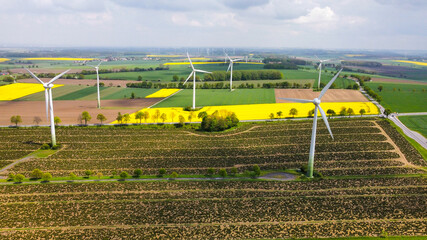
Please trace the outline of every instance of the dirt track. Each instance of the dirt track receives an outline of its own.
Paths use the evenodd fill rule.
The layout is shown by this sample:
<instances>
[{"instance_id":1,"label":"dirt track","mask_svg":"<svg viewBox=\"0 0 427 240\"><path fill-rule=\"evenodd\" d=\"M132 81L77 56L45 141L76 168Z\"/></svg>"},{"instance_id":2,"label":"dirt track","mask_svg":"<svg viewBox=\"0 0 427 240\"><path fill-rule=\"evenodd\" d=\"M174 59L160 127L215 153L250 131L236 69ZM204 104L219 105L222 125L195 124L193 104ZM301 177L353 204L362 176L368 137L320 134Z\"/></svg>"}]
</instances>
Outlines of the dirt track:
<instances>
[{"instance_id":1,"label":"dirt track","mask_svg":"<svg viewBox=\"0 0 427 240\"><path fill-rule=\"evenodd\" d=\"M339 89L329 89L320 101L325 102L369 102L360 92L355 90ZM287 98L308 99L313 99L319 96L320 92L314 92L310 89L275 89L276 103L289 103L290 101L281 100L279 97Z\"/></svg>"},{"instance_id":2,"label":"dirt track","mask_svg":"<svg viewBox=\"0 0 427 240\"><path fill-rule=\"evenodd\" d=\"M149 106L162 99L163 98L152 98L148 99L134 99L112 100L105 100L101 101L102 109L96 109L96 101L53 101L55 117L56 115L62 120L62 124L79 124L78 117L83 111L88 111L92 118L91 123L98 123L96 116L100 113L107 117L107 122L111 122L115 120L119 111L123 114L135 112ZM0 101L0 125L10 125L10 117L14 115L20 115L23 121L21 125L32 125L35 115L42 119L40 125L44 125L48 124L46 120L45 101Z\"/></svg>"},{"instance_id":3,"label":"dirt track","mask_svg":"<svg viewBox=\"0 0 427 240\"><path fill-rule=\"evenodd\" d=\"M85 85L93 86L96 84L96 80L82 79L60 79L56 81L55 80L54 84L74 85L78 85L87 86ZM120 85L122 87L126 87L126 84L130 82L131 83L136 83L136 81L128 80L101 80L99 81L105 84L105 86L110 86L111 82L112 86L116 86ZM23 79L17 81L20 83L38 83L36 79L30 78L32 79ZM41 80L45 82L49 81L51 79L47 79L43 78Z\"/></svg>"}]
</instances>

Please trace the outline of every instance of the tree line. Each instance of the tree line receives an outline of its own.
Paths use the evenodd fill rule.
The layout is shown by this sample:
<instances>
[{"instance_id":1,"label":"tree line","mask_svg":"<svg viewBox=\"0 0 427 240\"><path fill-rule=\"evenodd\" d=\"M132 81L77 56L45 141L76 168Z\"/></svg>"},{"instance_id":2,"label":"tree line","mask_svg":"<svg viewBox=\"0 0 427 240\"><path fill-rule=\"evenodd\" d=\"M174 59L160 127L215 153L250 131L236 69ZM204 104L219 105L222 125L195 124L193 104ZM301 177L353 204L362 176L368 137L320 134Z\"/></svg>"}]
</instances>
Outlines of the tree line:
<instances>
[{"instance_id":1,"label":"tree line","mask_svg":"<svg viewBox=\"0 0 427 240\"><path fill-rule=\"evenodd\" d=\"M283 74L279 71L275 70L236 70L234 71L233 72L233 80L235 81L254 80L270 80L281 79L283 78ZM204 80L207 81L225 81L230 79L230 72L222 71L215 71L211 73L213 74L205 74L204 76Z\"/></svg>"}]
</instances>

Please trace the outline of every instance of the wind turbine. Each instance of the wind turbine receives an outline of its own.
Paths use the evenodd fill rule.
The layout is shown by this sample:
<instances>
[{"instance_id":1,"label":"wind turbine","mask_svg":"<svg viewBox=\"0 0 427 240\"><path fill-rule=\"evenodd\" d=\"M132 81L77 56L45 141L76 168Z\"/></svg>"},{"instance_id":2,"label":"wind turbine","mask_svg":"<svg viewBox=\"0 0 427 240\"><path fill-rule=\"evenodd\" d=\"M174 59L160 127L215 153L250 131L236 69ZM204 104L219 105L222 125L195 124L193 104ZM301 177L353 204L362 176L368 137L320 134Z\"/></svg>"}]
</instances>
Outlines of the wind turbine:
<instances>
[{"instance_id":1,"label":"wind turbine","mask_svg":"<svg viewBox=\"0 0 427 240\"><path fill-rule=\"evenodd\" d=\"M196 72L205 73L210 73L212 72L202 71L204 70L195 69L193 65L189 55L187 51L187 56L191 66L192 70L192 71L188 77L183 84L185 84L190 78L193 74L193 104L192 108L195 109L195 103L196 81Z\"/></svg>"},{"instance_id":2,"label":"wind turbine","mask_svg":"<svg viewBox=\"0 0 427 240\"><path fill-rule=\"evenodd\" d=\"M227 53L226 55L230 62L229 66L227 70L227 72L230 71L230 91L233 91L232 86L232 80L233 70L233 66L234 62L241 60L243 59L234 59L234 60L229 57Z\"/></svg>"},{"instance_id":3,"label":"wind turbine","mask_svg":"<svg viewBox=\"0 0 427 240\"><path fill-rule=\"evenodd\" d=\"M318 98L314 98L313 100L298 99L288 98L279 98L281 99L295 102L300 103L312 103L315 105L313 123L311 141L310 149L309 153L308 170L308 177L312 178L313 176L314 157L315 151L316 132L317 124L317 120L318 110L319 110L326 126L333 140L333 135L331 130L325 113L323 109L320 107L321 99L333 83L337 78L343 69L341 69L332 79L322 90Z\"/></svg>"},{"instance_id":4,"label":"wind turbine","mask_svg":"<svg viewBox=\"0 0 427 240\"><path fill-rule=\"evenodd\" d=\"M96 66L91 65L87 65L92 67L96 70L97 78L97 108L99 109L101 108L100 103L100 97L99 82L99 66L101 65L102 61Z\"/></svg>"},{"instance_id":5,"label":"wind turbine","mask_svg":"<svg viewBox=\"0 0 427 240\"><path fill-rule=\"evenodd\" d=\"M320 84L321 76L322 66L323 62L326 62L330 60L330 59L323 60L319 59L316 55L316 57L319 61L320 62L319 65L318 70L319 68L319 73L318 84L317 88L320 89Z\"/></svg>"},{"instance_id":6,"label":"wind turbine","mask_svg":"<svg viewBox=\"0 0 427 240\"><path fill-rule=\"evenodd\" d=\"M42 81L34 74L28 69L26 67L26 69L30 74L35 79L42 84L45 89L45 93L46 111L46 117L48 122L49 120L49 112L50 114L51 134L51 142L52 146L55 146L56 144L55 128L54 121L53 103L52 96L52 87L55 85L52 83L68 72L70 69L56 76L52 79L49 82L45 83Z\"/></svg>"}]
</instances>

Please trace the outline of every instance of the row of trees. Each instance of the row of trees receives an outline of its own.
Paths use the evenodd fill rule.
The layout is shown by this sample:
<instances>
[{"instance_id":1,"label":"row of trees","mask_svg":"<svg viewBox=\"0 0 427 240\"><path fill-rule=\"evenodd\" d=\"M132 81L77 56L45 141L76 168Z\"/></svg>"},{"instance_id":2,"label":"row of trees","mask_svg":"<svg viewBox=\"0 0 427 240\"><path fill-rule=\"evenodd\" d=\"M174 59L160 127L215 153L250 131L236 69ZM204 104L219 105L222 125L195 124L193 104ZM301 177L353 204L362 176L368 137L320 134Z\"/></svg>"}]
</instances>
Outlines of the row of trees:
<instances>
[{"instance_id":1,"label":"row of trees","mask_svg":"<svg viewBox=\"0 0 427 240\"><path fill-rule=\"evenodd\" d=\"M286 88L307 89L311 88L311 83L306 83L304 84L295 82L291 83L286 81L281 82L271 83L272 82L253 84L255 83L242 83L234 87L237 88L242 89L265 88ZM172 88L189 89L193 89L193 84L189 83L184 85L182 82L178 83L155 83L144 81L145 82L132 83L128 83L125 85L129 88L154 88L158 89L163 88ZM204 82L204 83L195 85L197 89L229 89L229 84L225 82L210 83ZM335 87L335 85L332 87L331 88Z\"/></svg>"},{"instance_id":2,"label":"row of trees","mask_svg":"<svg viewBox=\"0 0 427 240\"><path fill-rule=\"evenodd\" d=\"M233 71L233 79L234 81L238 81L243 80L241 81L250 80L270 80L281 79L283 78L283 74L279 71L275 70L237 70ZM215 71L211 73L213 74L205 74L204 76L204 80L207 81L225 81L230 79L230 72L222 71Z\"/></svg>"},{"instance_id":3,"label":"row of trees","mask_svg":"<svg viewBox=\"0 0 427 240\"><path fill-rule=\"evenodd\" d=\"M350 116L355 114L354 110L351 108L347 108L343 107L339 113L340 116ZM270 113L269 117L271 120L275 118L282 118L283 114L283 112L282 111L278 111L276 114L272 113ZM298 115L298 111L296 108L292 108L291 110L290 108L289 115L292 115L290 116L295 117L295 115ZM329 109L325 112L329 115L329 119L332 116L336 116L337 114L334 110L330 109ZM313 117L314 113L314 109L308 111L308 117ZM361 108L359 112L362 117L366 112L366 110Z\"/></svg>"},{"instance_id":4,"label":"row of trees","mask_svg":"<svg viewBox=\"0 0 427 240\"><path fill-rule=\"evenodd\" d=\"M226 110L223 110L219 111L217 110L210 115L209 115L205 112L200 112L198 116L198 118L202 118L201 126L201 130L206 131L212 132L221 131L237 126L239 122L239 120L234 112L230 112Z\"/></svg>"},{"instance_id":5,"label":"row of trees","mask_svg":"<svg viewBox=\"0 0 427 240\"><path fill-rule=\"evenodd\" d=\"M99 73L101 74L106 73L127 72L137 72L152 71L169 70L169 67L167 66L158 66L160 67L152 68L153 67L145 68L136 67L134 68L129 68L111 69L99 69ZM96 71L94 70L83 70L79 73L85 75L89 75L96 74Z\"/></svg>"}]
</instances>

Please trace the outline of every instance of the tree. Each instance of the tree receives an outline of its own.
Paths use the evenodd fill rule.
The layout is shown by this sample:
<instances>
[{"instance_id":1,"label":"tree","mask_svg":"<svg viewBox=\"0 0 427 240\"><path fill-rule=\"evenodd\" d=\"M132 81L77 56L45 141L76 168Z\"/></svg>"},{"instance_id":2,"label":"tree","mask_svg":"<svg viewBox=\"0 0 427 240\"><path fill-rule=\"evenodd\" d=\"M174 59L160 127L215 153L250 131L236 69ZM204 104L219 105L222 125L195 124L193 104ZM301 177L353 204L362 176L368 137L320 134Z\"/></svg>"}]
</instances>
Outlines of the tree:
<instances>
[{"instance_id":1,"label":"tree","mask_svg":"<svg viewBox=\"0 0 427 240\"><path fill-rule=\"evenodd\" d=\"M103 121L107 120L107 119L104 115L100 113L100 114L97 115L97 121L98 119L101 123L102 126L103 122Z\"/></svg>"},{"instance_id":2,"label":"tree","mask_svg":"<svg viewBox=\"0 0 427 240\"><path fill-rule=\"evenodd\" d=\"M179 80L179 76L177 75L173 75L173 80L174 82Z\"/></svg>"},{"instance_id":3,"label":"tree","mask_svg":"<svg viewBox=\"0 0 427 240\"><path fill-rule=\"evenodd\" d=\"M192 120L194 116L194 112L192 111L190 111L188 118L189 122L191 123Z\"/></svg>"},{"instance_id":4,"label":"tree","mask_svg":"<svg viewBox=\"0 0 427 240\"><path fill-rule=\"evenodd\" d=\"M185 122L185 118L181 115L179 115L179 123L182 127L183 126Z\"/></svg>"},{"instance_id":5,"label":"tree","mask_svg":"<svg viewBox=\"0 0 427 240\"><path fill-rule=\"evenodd\" d=\"M83 111L85 112L82 112L81 117L82 115L82 120L86 121L85 122L85 125L87 125L87 122L91 120L92 117L90 115L87 111Z\"/></svg>"},{"instance_id":6,"label":"tree","mask_svg":"<svg viewBox=\"0 0 427 240\"><path fill-rule=\"evenodd\" d=\"M39 124L42 120L39 116L35 116L33 119L33 123L35 123L36 125L40 125Z\"/></svg>"},{"instance_id":7,"label":"tree","mask_svg":"<svg viewBox=\"0 0 427 240\"><path fill-rule=\"evenodd\" d=\"M278 118L281 118L282 114L282 111L278 111L277 114Z\"/></svg>"},{"instance_id":8,"label":"tree","mask_svg":"<svg viewBox=\"0 0 427 240\"><path fill-rule=\"evenodd\" d=\"M143 171L140 169L135 169L134 172L134 176L138 178L142 175Z\"/></svg>"},{"instance_id":9,"label":"tree","mask_svg":"<svg viewBox=\"0 0 427 240\"><path fill-rule=\"evenodd\" d=\"M17 127L19 123L22 123L22 119L21 116L17 115L18 116L12 116L10 120L12 124L13 122L16 126Z\"/></svg>"},{"instance_id":10,"label":"tree","mask_svg":"<svg viewBox=\"0 0 427 240\"><path fill-rule=\"evenodd\" d=\"M227 177L227 173L226 169L220 169L219 171L219 175L224 178Z\"/></svg>"},{"instance_id":11,"label":"tree","mask_svg":"<svg viewBox=\"0 0 427 240\"><path fill-rule=\"evenodd\" d=\"M275 115L273 114L275 113L270 113L269 117L272 121L273 120Z\"/></svg>"},{"instance_id":12,"label":"tree","mask_svg":"<svg viewBox=\"0 0 427 240\"><path fill-rule=\"evenodd\" d=\"M42 178L43 172L39 169L35 169L31 172L30 177L34 179L38 179Z\"/></svg>"},{"instance_id":13,"label":"tree","mask_svg":"<svg viewBox=\"0 0 427 240\"><path fill-rule=\"evenodd\" d=\"M171 177L171 179L175 179L178 178L179 174L178 176L177 172L172 172Z\"/></svg>"},{"instance_id":14,"label":"tree","mask_svg":"<svg viewBox=\"0 0 427 240\"><path fill-rule=\"evenodd\" d=\"M205 111L203 111L199 113L198 116L199 119L203 119L204 117L208 116L207 112Z\"/></svg>"},{"instance_id":15,"label":"tree","mask_svg":"<svg viewBox=\"0 0 427 240\"><path fill-rule=\"evenodd\" d=\"M158 176L160 177L164 177L162 176L166 174L166 169L164 168L160 168L158 172L159 172Z\"/></svg>"},{"instance_id":16,"label":"tree","mask_svg":"<svg viewBox=\"0 0 427 240\"><path fill-rule=\"evenodd\" d=\"M327 112L328 115L329 113L329 120L330 118L330 117L335 115L336 114L334 110L330 109L328 109Z\"/></svg>"},{"instance_id":17,"label":"tree","mask_svg":"<svg viewBox=\"0 0 427 240\"><path fill-rule=\"evenodd\" d=\"M59 125L62 121L59 117L54 117L54 122L55 126Z\"/></svg>"},{"instance_id":18,"label":"tree","mask_svg":"<svg viewBox=\"0 0 427 240\"><path fill-rule=\"evenodd\" d=\"M289 115L293 115L291 116L296 117L294 116L298 114L298 110L295 108L291 108L293 109L290 109Z\"/></svg>"},{"instance_id":19,"label":"tree","mask_svg":"<svg viewBox=\"0 0 427 240\"><path fill-rule=\"evenodd\" d=\"M215 169L214 168L211 168L207 169L207 174L208 176L212 176L215 172Z\"/></svg>"},{"instance_id":20,"label":"tree","mask_svg":"<svg viewBox=\"0 0 427 240\"><path fill-rule=\"evenodd\" d=\"M347 111L347 115L348 113L349 117L354 114L354 110L352 108L348 108Z\"/></svg>"},{"instance_id":21,"label":"tree","mask_svg":"<svg viewBox=\"0 0 427 240\"><path fill-rule=\"evenodd\" d=\"M89 170L85 170L84 174L87 176L84 178L89 178L92 174L93 176L93 171Z\"/></svg>"},{"instance_id":22,"label":"tree","mask_svg":"<svg viewBox=\"0 0 427 240\"><path fill-rule=\"evenodd\" d=\"M132 91L130 99L135 99L135 93L133 92Z\"/></svg>"},{"instance_id":23,"label":"tree","mask_svg":"<svg viewBox=\"0 0 427 240\"><path fill-rule=\"evenodd\" d=\"M391 109L388 108L384 110L384 114L386 115L387 118L392 112Z\"/></svg>"},{"instance_id":24,"label":"tree","mask_svg":"<svg viewBox=\"0 0 427 240\"><path fill-rule=\"evenodd\" d=\"M126 123L130 122L131 118L129 114L124 114L123 117L123 122Z\"/></svg>"},{"instance_id":25,"label":"tree","mask_svg":"<svg viewBox=\"0 0 427 240\"><path fill-rule=\"evenodd\" d=\"M75 175L72 171L69 176L71 180L72 179L73 180L77 178L76 173Z\"/></svg>"},{"instance_id":26,"label":"tree","mask_svg":"<svg viewBox=\"0 0 427 240\"><path fill-rule=\"evenodd\" d=\"M383 89L383 86L381 85L380 84L377 88L379 91L380 93Z\"/></svg>"},{"instance_id":27,"label":"tree","mask_svg":"<svg viewBox=\"0 0 427 240\"><path fill-rule=\"evenodd\" d=\"M347 112L345 107L343 107L340 112L340 116L345 116Z\"/></svg>"},{"instance_id":28,"label":"tree","mask_svg":"<svg viewBox=\"0 0 427 240\"><path fill-rule=\"evenodd\" d=\"M13 181L15 178L15 174L11 173L8 174L8 179L6 180L10 181Z\"/></svg>"},{"instance_id":29,"label":"tree","mask_svg":"<svg viewBox=\"0 0 427 240\"><path fill-rule=\"evenodd\" d=\"M233 167L233 169L232 167L230 171L232 176L233 176L237 175L238 171L236 167Z\"/></svg>"},{"instance_id":30,"label":"tree","mask_svg":"<svg viewBox=\"0 0 427 240\"><path fill-rule=\"evenodd\" d=\"M158 120L161 114L159 109L156 109L155 114L154 112L154 116L156 120L157 123L158 121Z\"/></svg>"},{"instance_id":31,"label":"tree","mask_svg":"<svg viewBox=\"0 0 427 240\"><path fill-rule=\"evenodd\" d=\"M160 117L162 119L163 123L167 120L167 116L166 113L162 113Z\"/></svg>"},{"instance_id":32,"label":"tree","mask_svg":"<svg viewBox=\"0 0 427 240\"><path fill-rule=\"evenodd\" d=\"M50 179L52 179L52 175L50 173L46 172L42 174L42 180L45 182L49 182Z\"/></svg>"},{"instance_id":33,"label":"tree","mask_svg":"<svg viewBox=\"0 0 427 240\"><path fill-rule=\"evenodd\" d=\"M101 179L103 177L103 173L102 172L98 172L96 175L98 179Z\"/></svg>"},{"instance_id":34,"label":"tree","mask_svg":"<svg viewBox=\"0 0 427 240\"><path fill-rule=\"evenodd\" d=\"M126 171L122 171L119 176L120 176L121 179L125 179L129 177L129 175Z\"/></svg>"},{"instance_id":35,"label":"tree","mask_svg":"<svg viewBox=\"0 0 427 240\"><path fill-rule=\"evenodd\" d=\"M15 175L14 181L17 183L22 183L22 182L25 178L25 176L21 174L16 174L18 175Z\"/></svg>"},{"instance_id":36,"label":"tree","mask_svg":"<svg viewBox=\"0 0 427 240\"><path fill-rule=\"evenodd\" d=\"M364 109L360 109L360 111L359 112L362 118L363 114L367 113L366 112L366 110Z\"/></svg>"},{"instance_id":37,"label":"tree","mask_svg":"<svg viewBox=\"0 0 427 240\"><path fill-rule=\"evenodd\" d=\"M313 117L314 113L314 109L310 110L308 113L308 117Z\"/></svg>"},{"instance_id":38,"label":"tree","mask_svg":"<svg viewBox=\"0 0 427 240\"><path fill-rule=\"evenodd\" d=\"M135 114L135 118L137 121L138 119L141 125L141 122L144 117L144 113L140 111L139 111Z\"/></svg>"},{"instance_id":39,"label":"tree","mask_svg":"<svg viewBox=\"0 0 427 240\"><path fill-rule=\"evenodd\" d=\"M118 117L117 115L116 119L121 125L123 122L123 115L119 112L118 111Z\"/></svg>"},{"instance_id":40,"label":"tree","mask_svg":"<svg viewBox=\"0 0 427 240\"><path fill-rule=\"evenodd\" d=\"M145 111L143 117L145 121L146 124L147 120L148 118L149 120L150 115L148 111Z\"/></svg>"},{"instance_id":41,"label":"tree","mask_svg":"<svg viewBox=\"0 0 427 240\"><path fill-rule=\"evenodd\" d=\"M173 123L174 121L174 117L175 119L176 114L173 110L171 113L170 111L170 117L172 121Z\"/></svg>"}]
</instances>

